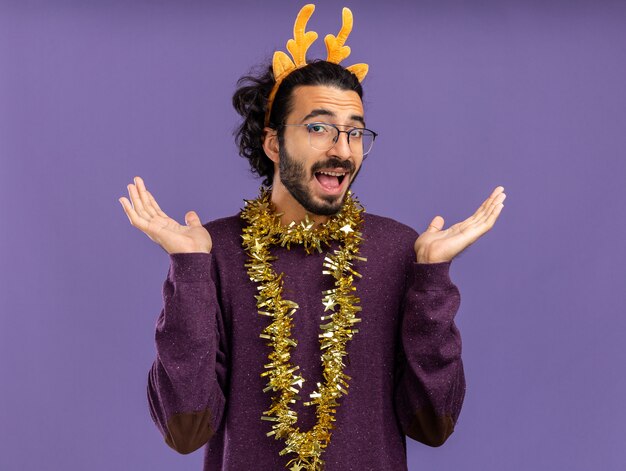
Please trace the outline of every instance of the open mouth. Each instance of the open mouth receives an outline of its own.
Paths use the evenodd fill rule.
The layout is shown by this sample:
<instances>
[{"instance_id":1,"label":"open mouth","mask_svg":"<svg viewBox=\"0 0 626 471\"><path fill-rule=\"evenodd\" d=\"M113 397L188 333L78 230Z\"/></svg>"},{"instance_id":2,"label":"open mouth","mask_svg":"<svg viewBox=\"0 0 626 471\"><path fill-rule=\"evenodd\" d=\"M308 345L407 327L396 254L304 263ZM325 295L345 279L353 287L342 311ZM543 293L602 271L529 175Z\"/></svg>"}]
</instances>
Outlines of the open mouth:
<instances>
[{"instance_id":1,"label":"open mouth","mask_svg":"<svg viewBox=\"0 0 626 471\"><path fill-rule=\"evenodd\" d=\"M348 180L348 172L346 171L341 172L325 171L320 171L315 173L316 179L320 185L326 192L335 194L341 192L343 188L344 180Z\"/></svg>"}]
</instances>

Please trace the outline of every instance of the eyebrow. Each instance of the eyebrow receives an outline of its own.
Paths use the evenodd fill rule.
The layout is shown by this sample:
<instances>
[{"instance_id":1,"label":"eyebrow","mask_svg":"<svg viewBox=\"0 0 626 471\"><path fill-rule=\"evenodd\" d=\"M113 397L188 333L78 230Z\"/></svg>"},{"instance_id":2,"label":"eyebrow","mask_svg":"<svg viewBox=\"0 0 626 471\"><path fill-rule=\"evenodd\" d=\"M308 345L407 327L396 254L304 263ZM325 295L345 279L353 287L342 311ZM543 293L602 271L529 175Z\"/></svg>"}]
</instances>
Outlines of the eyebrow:
<instances>
[{"instance_id":1,"label":"eyebrow","mask_svg":"<svg viewBox=\"0 0 626 471\"><path fill-rule=\"evenodd\" d=\"M327 116L335 118L336 114L330 110L324 109L314 109L307 115L302 119L302 123L308 119L319 116ZM350 118L351 121L357 121L361 123L364 128L365 126L365 122L363 116L359 115L351 115Z\"/></svg>"}]
</instances>

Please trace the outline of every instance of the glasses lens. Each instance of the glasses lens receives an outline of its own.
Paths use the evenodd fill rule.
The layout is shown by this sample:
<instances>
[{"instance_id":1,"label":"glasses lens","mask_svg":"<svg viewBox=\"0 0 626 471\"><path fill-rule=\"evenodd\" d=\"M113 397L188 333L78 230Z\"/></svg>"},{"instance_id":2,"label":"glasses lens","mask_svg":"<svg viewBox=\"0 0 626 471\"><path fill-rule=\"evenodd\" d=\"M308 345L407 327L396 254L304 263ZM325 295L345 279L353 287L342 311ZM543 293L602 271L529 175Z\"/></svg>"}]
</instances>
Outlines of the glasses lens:
<instances>
[{"instance_id":1,"label":"glasses lens","mask_svg":"<svg viewBox=\"0 0 626 471\"><path fill-rule=\"evenodd\" d=\"M310 145L315 149L323 151L327 151L334 146L338 132L337 128L321 123L311 123L308 127Z\"/></svg>"},{"instance_id":2,"label":"glasses lens","mask_svg":"<svg viewBox=\"0 0 626 471\"><path fill-rule=\"evenodd\" d=\"M367 155L370 151L372 147L374 139L374 134L370 131L366 129L355 129L350 136L350 140L351 146L354 151L362 152L362 155Z\"/></svg>"},{"instance_id":3,"label":"glasses lens","mask_svg":"<svg viewBox=\"0 0 626 471\"><path fill-rule=\"evenodd\" d=\"M333 147L337 141L339 134L338 128L324 123L313 123L308 125L309 139L310 144L315 150L327 151ZM369 153L372 147L374 139L374 133L364 128L355 128L350 133L349 141L351 150L355 153L365 155Z\"/></svg>"}]
</instances>

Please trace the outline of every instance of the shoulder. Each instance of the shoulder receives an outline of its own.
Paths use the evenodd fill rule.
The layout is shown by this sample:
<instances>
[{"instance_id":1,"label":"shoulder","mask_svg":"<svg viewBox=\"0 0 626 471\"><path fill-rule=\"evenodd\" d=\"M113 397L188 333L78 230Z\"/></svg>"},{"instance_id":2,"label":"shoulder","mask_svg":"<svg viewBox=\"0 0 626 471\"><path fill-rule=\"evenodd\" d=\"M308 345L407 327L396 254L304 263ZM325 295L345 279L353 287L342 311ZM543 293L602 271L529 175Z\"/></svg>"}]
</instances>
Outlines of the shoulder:
<instances>
[{"instance_id":1,"label":"shoulder","mask_svg":"<svg viewBox=\"0 0 626 471\"><path fill-rule=\"evenodd\" d=\"M213 248L219 248L220 252L241 251L241 236L244 223L240 216L240 212L234 215L213 220L202 225L209 233L213 242Z\"/></svg>"},{"instance_id":2,"label":"shoulder","mask_svg":"<svg viewBox=\"0 0 626 471\"><path fill-rule=\"evenodd\" d=\"M402 243L408 240L413 243L419 235L417 231L411 227L405 224L388 217L367 213L363 214L364 219L363 232L364 238L377 240L382 239L391 243L395 242Z\"/></svg>"},{"instance_id":3,"label":"shoulder","mask_svg":"<svg viewBox=\"0 0 626 471\"><path fill-rule=\"evenodd\" d=\"M413 264L416 259L414 247L418 234L414 229L409 226L391 218L374 214L364 213L364 222L362 231L362 256L368 260L365 264L368 275L363 276L378 280L390 289L395 286L398 290L406 285Z\"/></svg>"},{"instance_id":4,"label":"shoulder","mask_svg":"<svg viewBox=\"0 0 626 471\"><path fill-rule=\"evenodd\" d=\"M388 217L372 214L364 213L364 222L362 231L364 242L364 250L368 253L368 257L380 259L397 266L397 264L404 264L408 266L415 259L414 246L415 242L418 236L418 232L411 227L407 225Z\"/></svg>"}]
</instances>

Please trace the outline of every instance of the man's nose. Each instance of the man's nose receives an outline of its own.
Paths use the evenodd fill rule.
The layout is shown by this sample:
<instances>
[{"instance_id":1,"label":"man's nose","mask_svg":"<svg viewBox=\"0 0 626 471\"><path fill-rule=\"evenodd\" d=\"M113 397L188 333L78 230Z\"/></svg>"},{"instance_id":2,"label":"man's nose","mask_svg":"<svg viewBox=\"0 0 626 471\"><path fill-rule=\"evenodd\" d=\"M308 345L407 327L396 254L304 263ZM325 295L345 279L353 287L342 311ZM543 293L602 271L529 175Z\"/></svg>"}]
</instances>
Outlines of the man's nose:
<instances>
[{"instance_id":1,"label":"man's nose","mask_svg":"<svg viewBox=\"0 0 626 471\"><path fill-rule=\"evenodd\" d=\"M348 132L340 131L337 140L334 145L330 150L331 153L343 158L350 158L352 155L352 151L350 147L349 140L349 136Z\"/></svg>"}]
</instances>

